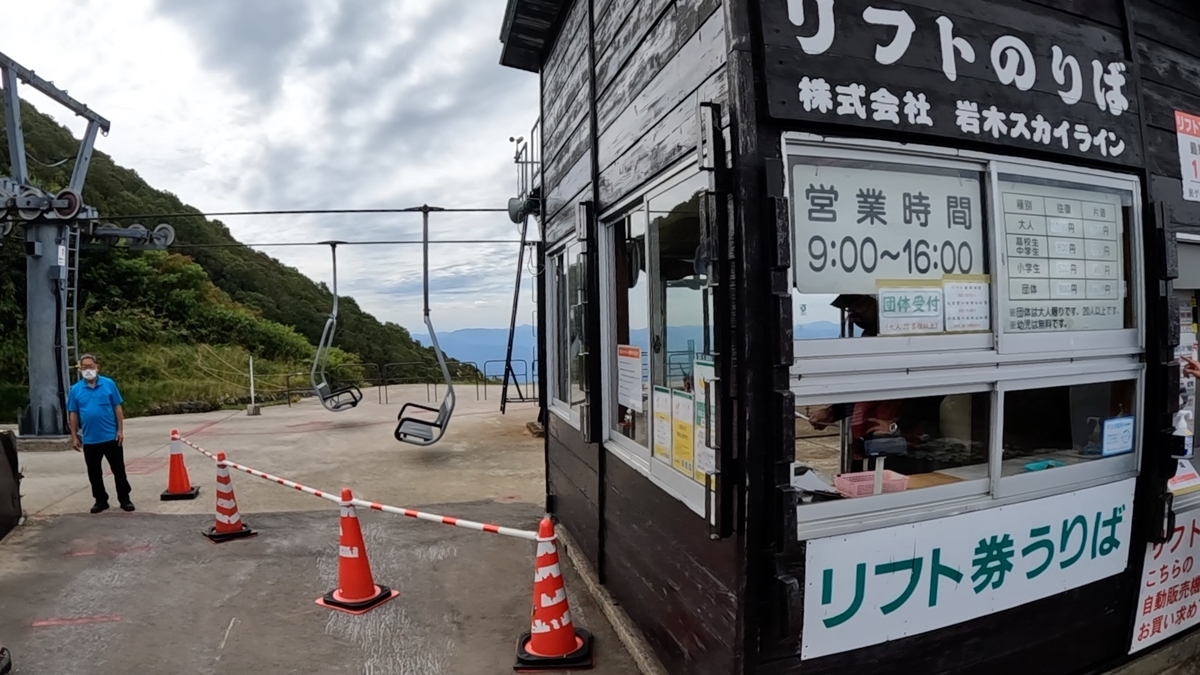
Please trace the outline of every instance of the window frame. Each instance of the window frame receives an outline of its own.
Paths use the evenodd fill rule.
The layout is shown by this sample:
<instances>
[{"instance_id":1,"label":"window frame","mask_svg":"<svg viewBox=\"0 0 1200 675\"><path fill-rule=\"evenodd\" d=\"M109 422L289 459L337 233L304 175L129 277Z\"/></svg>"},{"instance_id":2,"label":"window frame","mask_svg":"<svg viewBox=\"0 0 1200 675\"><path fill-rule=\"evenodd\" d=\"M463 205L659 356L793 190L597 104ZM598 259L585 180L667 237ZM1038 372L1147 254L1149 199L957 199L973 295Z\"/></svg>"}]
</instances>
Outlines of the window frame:
<instances>
[{"instance_id":1,"label":"window frame","mask_svg":"<svg viewBox=\"0 0 1200 675\"><path fill-rule=\"evenodd\" d=\"M830 138L808 133L785 132L781 138L785 190L789 200L789 228L794 241L798 232L790 160L794 156L876 160L890 164L925 163L980 171L989 275L992 327L985 346L963 339L982 335L934 335L886 338L886 352L870 341L838 339L796 340L791 384L796 406L991 391L991 408L986 478L868 498L797 505L798 539L803 540L899 525L1070 492L1139 475L1145 435L1145 306L1142 184L1137 176L980 152L862 139ZM1108 331L1072 331L1019 334L1003 331L1008 307L1008 266L1000 176L1062 182L1085 191L1091 186L1128 192L1130 214L1121 241L1127 298L1134 314L1130 328ZM1003 476L1004 396L1009 392L1082 384L1131 381L1135 382L1135 451L1042 472ZM789 276L793 293L798 293L794 268ZM801 258L791 255L794 266ZM881 392L880 379L888 382Z\"/></svg>"},{"instance_id":2,"label":"window frame","mask_svg":"<svg viewBox=\"0 0 1200 675\"><path fill-rule=\"evenodd\" d=\"M569 280L564 276L568 287L565 292L568 294L567 307L559 307L558 291L560 273L567 262L567 252L572 242L566 239L547 252L547 291L546 296L550 320L547 327L548 339L547 344L554 345L554 349L548 349L547 370L550 394L547 398L550 410L576 429L581 429L580 414L571 406L570 399L569 364L560 364L558 346L561 340L567 340L566 336L559 335L558 311L567 312L566 321L569 330L570 313ZM563 367L567 368L568 379L567 392L561 392L558 377ZM570 356L568 344L568 362Z\"/></svg>"},{"instance_id":3,"label":"window frame","mask_svg":"<svg viewBox=\"0 0 1200 675\"><path fill-rule=\"evenodd\" d=\"M999 191L1000 174L1016 174L1020 177L1041 179L1076 184L1081 190L1087 187L1083 180L1091 181L1092 186L1130 192L1132 222L1128 224L1129 250L1123 251L1126 270L1125 288L1134 316L1134 328L1099 331L1092 330L1053 332L1007 333L1001 320L993 327L997 339L997 351L1002 354L1051 354L1108 349L1124 350L1130 353L1145 351L1145 296L1143 266L1145 258L1142 237L1142 194L1139 180L1110 172L1088 170L1039 162L993 157L988 168L992 185ZM993 293L1000 297L993 316L1006 316L1011 301L1007 293ZM992 221L1003 222L1004 216L1002 199L995 199L992 204ZM1001 259L993 278L998 277L1002 268L1006 284L1009 278L1007 255L998 255Z\"/></svg>"},{"instance_id":4,"label":"window frame","mask_svg":"<svg viewBox=\"0 0 1200 675\"><path fill-rule=\"evenodd\" d=\"M653 395L649 400L646 418L650 421L649 447L644 447L620 433L615 427L612 411L618 407L616 348L616 291L613 237L615 228L622 226L626 217L641 208L645 219L647 243L643 252L647 278L647 305L651 316L648 328L653 339L655 302L651 296L655 277L651 261L649 202L679 185L704 174L693 157L673 165L633 193L602 213L598 219L598 257L600 268L599 278L601 311L601 384L603 393L601 413L605 421L599 440L606 450L632 467L657 487L681 502L699 516L706 517L705 500L706 488L653 455ZM654 353L651 349L647 356L653 386Z\"/></svg>"}]
</instances>

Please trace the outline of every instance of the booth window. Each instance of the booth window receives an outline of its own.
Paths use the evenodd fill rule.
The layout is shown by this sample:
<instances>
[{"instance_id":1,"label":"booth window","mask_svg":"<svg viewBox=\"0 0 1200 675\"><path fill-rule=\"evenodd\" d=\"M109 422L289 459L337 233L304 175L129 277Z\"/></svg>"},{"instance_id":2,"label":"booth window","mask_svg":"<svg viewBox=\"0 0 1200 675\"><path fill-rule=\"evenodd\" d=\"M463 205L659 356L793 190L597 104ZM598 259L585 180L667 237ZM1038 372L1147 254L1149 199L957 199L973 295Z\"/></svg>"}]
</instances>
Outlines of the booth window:
<instances>
[{"instance_id":1,"label":"booth window","mask_svg":"<svg viewBox=\"0 0 1200 675\"><path fill-rule=\"evenodd\" d=\"M574 424L578 426L581 407L587 400L583 385L585 374L584 326L585 312L583 286L586 280L586 260L580 244L572 243L560 251L549 256L549 294L551 301L553 358L550 367L552 375L551 407L561 413Z\"/></svg>"},{"instance_id":2,"label":"booth window","mask_svg":"<svg viewBox=\"0 0 1200 675\"><path fill-rule=\"evenodd\" d=\"M715 412L709 398L715 394L708 384L716 373L710 355L713 336L712 299L708 286L706 248L699 200L708 187L708 177L689 166L650 186L604 219L600 258L606 262L602 296L608 319L601 328L605 338L604 364L609 449L699 514L704 514L705 484L715 467L715 453L709 445L711 421Z\"/></svg>"},{"instance_id":3,"label":"booth window","mask_svg":"<svg viewBox=\"0 0 1200 675\"><path fill-rule=\"evenodd\" d=\"M985 288L990 266L982 166L954 162L904 163L880 161L851 154L845 157L797 157L791 163L795 227L793 316L802 320L795 335L799 354L822 354L900 349L914 347L913 336L959 336L974 333L991 333L988 315L972 311L970 292ZM813 340L830 340L842 337L901 338L901 344L838 343L806 344ZM986 340L957 341L959 347L991 346ZM954 346L948 341L929 341L927 346L938 349Z\"/></svg>"},{"instance_id":4,"label":"booth window","mask_svg":"<svg viewBox=\"0 0 1200 675\"><path fill-rule=\"evenodd\" d=\"M794 378L796 446L792 481L801 494L800 529L849 531L912 515L911 507L932 518L938 503L961 509L963 500L1011 500L1123 479L1136 474L1143 422L1140 405L1144 383L1139 182L1135 177L974 153L887 144L784 137L793 240Z\"/></svg>"},{"instance_id":5,"label":"booth window","mask_svg":"<svg viewBox=\"0 0 1200 675\"><path fill-rule=\"evenodd\" d=\"M612 412L610 423L617 433L643 449L649 448L651 409L649 375L649 295L647 290L650 284L646 268L646 210L640 207L613 224L610 229L613 240L614 308L614 323L612 327L615 341L610 341L609 347L624 376L618 383L617 405L608 407Z\"/></svg>"}]
</instances>

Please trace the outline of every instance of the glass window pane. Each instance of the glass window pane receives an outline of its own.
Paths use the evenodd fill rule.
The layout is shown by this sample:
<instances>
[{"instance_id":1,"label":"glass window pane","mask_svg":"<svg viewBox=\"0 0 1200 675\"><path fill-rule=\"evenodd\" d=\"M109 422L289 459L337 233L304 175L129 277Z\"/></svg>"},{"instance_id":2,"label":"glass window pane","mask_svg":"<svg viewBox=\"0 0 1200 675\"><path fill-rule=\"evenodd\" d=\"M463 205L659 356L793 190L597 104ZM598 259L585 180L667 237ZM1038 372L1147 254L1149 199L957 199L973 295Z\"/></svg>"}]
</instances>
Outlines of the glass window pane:
<instances>
[{"instance_id":1,"label":"glass window pane","mask_svg":"<svg viewBox=\"0 0 1200 675\"><path fill-rule=\"evenodd\" d=\"M560 253L552 258L551 265L553 275L551 280L554 296L554 348L555 358L554 371L555 375L554 398L564 402L568 401L570 362L568 358L568 316L570 309L564 263L564 255Z\"/></svg>"},{"instance_id":2,"label":"glass window pane","mask_svg":"<svg viewBox=\"0 0 1200 675\"><path fill-rule=\"evenodd\" d=\"M650 390L649 379L649 280L646 268L646 211L640 208L612 226L614 291L614 341L612 357L616 367L617 406L612 406L612 427L622 435L649 449Z\"/></svg>"},{"instance_id":3,"label":"glass window pane","mask_svg":"<svg viewBox=\"0 0 1200 675\"><path fill-rule=\"evenodd\" d=\"M1013 475L1071 465L1134 451L1136 438L1135 402L1136 380L1121 381L1006 392L1005 397L1003 440L1003 475Z\"/></svg>"},{"instance_id":4,"label":"glass window pane","mask_svg":"<svg viewBox=\"0 0 1200 675\"><path fill-rule=\"evenodd\" d=\"M861 160L806 157L790 157L794 245L793 303L796 340L954 333L986 332L991 331L987 207L980 171Z\"/></svg>"},{"instance_id":5,"label":"glass window pane","mask_svg":"<svg viewBox=\"0 0 1200 675\"><path fill-rule=\"evenodd\" d=\"M707 175L697 174L649 200L648 205L651 268L654 279L651 292L652 325L650 337L652 384L691 393L693 387L692 371L694 360L705 355L706 345L711 344L711 319L707 298L706 253L704 245L699 200L708 185Z\"/></svg>"},{"instance_id":6,"label":"glass window pane","mask_svg":"<svg viewBox=\"0 0 1200 675\"><path fill-rule=\"evenodd\" d=\"M1134 328L1136 317L1127 281L1130 279L1133 192L1064 182L1001 174L998 185L1005 219L1004 240L1008 278L1001 288L1009 303L1003 329L1010 333L1051 332Z\"/></svg>"},{"instance_id":7,"label":"glass window pane","mask_svg":"<svg viewBox=\"0 0 1200 675\"><path fill-rule=\"evenodd\" d=\"M990 430L991 396L989 392L973 393L798 407L795 423L796 438L795 461L812 469L800 479L802 489L820 491L823 499L871 496L879 493L927 488L988 477L988 442ZM882 466L881 492L875 493L875 470Z\"/></svg>"},{"instance_id":8,"label":"glass window pane","mask_svg":"<svg viewBox=\"0 0 1200 675\"><path fill-rule=\"evenodd\" d=\"M582 253L582 247L576 243L567 247L565 261L567 265L567 299L569 303L568 328L568 352L570 381L569 400L573 411L578 412L581 405L586 402L586 397L582 384L585 376L586 360L584 356L586 299L583 292L586 282L586 258Z\"/></svg>"}]
</instances>

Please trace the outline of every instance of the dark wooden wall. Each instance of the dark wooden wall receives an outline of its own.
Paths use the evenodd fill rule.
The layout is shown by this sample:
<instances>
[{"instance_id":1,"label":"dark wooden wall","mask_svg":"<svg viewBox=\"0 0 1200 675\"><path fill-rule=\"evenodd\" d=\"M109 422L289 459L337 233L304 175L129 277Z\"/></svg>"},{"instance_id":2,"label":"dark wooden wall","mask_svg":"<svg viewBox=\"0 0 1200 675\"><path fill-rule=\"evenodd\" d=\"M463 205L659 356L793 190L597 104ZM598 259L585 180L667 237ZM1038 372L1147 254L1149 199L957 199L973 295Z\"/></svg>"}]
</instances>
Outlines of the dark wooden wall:
<instances>
[{"instance_id":1,"label":"dark wooden wall","mask_svg":"<svg viewBox=\"0 0 1200 675\"><path fill-rule=\"evenodd\" d=\"M726 127L729 119L725 63L727 44L720 0L576 0L542 69L546 240L554 243L574 234L577 203L594 200L600 214L635 193L655 177L695 153L699 137L699 102L722 103ZM552 412L547 415L547 478L558 520L572 534L605 583L672 673L727 675L736 671L739 557L737 539L710 540L706 521L617 457L584 440L577 429ZM600 387L591 391L597 434L609 416L601 407ZM591 372L599 374L600 347L597 329L590 350ZM589 307L589 322L598 327L602 309L597 299ZM591 263L598 264L592 245ZM599 226L593 222L592 241Z\"/></svg>"}]
</instances>

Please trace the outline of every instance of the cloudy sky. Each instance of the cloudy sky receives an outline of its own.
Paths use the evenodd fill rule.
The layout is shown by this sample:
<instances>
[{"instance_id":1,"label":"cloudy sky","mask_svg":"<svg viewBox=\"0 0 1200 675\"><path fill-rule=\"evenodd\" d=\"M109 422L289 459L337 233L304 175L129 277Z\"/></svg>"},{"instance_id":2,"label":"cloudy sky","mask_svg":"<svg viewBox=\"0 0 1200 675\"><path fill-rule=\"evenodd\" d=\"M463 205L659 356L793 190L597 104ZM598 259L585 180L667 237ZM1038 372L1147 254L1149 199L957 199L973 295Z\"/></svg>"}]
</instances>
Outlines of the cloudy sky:
<instances>
[{"instance_id":1,"label":"cloudy sky","mask_svg":"<svg viewBox=\"0 0 1200 675\"><path fill-rule=\"evenodd\" d=\"M0 50L112 120L111 135L99 139L96 146L158 187L205 211L408 207L425 203L446 207L503 207L516 190L510 136L527 136L538 112L537 76L498 66L504 0L43 0L6 3L0 30ZM517 245L438 245L431 249L433 311L438 330L508 324ZM420 246L339 247L339 291L353 296L375 316L420 330ZM225 217L235 237L244 242L405 239L420 237L420 216ZM505 214L432 215L432 239L515 239L519 233ZM315 279L329 281L328 250L316 247L263 249ZM24 97L78 133L84 128L72 115L24 87ZM522 320L528 322L533 308L529 290L523 296Z\"/></svg>"}]
</instances>

